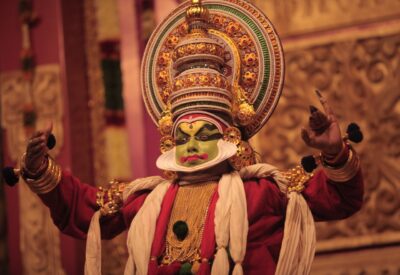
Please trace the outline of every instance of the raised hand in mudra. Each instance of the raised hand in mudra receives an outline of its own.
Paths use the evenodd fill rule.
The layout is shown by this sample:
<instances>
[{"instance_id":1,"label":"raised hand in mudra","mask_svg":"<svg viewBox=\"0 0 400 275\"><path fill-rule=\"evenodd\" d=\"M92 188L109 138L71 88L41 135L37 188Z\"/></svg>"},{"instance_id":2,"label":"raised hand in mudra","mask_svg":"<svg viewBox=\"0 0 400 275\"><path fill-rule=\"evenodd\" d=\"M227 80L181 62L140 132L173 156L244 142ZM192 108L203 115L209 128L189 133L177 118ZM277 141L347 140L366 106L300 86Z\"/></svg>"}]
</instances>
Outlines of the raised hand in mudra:
<instances>
[{"instance_id":1,"label":"raised hand in mudra","mask_svg":"<svg viewBox=\"0 0 400 275\"><path fill-rule=\"evenodd\" d=\"M302 138L307 145L311 147L315 148L321 151L327 157L333 158L341 153L344 147L344 145L339 125L337 120L331 108L328 104L325 98L317 91L317 94L326 114L312 107L309 126L302 129L301 134Z\"/></svg>"},{"instance_id":2,"label":"raised hand in mudra","mask_svg":"<svg viewBox=\"0 0 400 275\"><path fill-rule=\"evenodd\" d=\"M31 137L28 142L26 152L24 164L26 171L32 174L38 174L46 168L47 161L46 163L46 156L49 149L47 146L47 142L50 135L52 131L52 123L46 129L35 132Z\"/></svg>"}]
</instances>

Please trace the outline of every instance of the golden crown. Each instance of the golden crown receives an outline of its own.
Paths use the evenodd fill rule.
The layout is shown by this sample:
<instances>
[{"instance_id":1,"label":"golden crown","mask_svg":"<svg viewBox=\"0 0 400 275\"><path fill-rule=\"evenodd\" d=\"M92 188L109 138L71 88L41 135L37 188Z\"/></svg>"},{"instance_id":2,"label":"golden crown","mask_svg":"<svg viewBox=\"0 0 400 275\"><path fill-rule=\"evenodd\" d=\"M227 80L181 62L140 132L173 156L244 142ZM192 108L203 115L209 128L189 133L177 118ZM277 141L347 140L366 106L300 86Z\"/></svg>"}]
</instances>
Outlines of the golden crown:
<instances>
[{"instance_id":1,"label":"golden crown","mask_svg":"<svg viewBox=\"0 0 400 275\"><path fill-rule=\"evenodd\" d=\"M241 128L245 138L251 137L265 124L277 104L283 83L284 66L282 49L277 34L266 16L246 0L192 0L183 3L158 26L147 44L142 67L142 86L143 96L147 109L163 135L171 134L172 123L177 117L187 112L200 111L214 112L218 115L222 113L224 118L230 117L234 125Z\"/></svg>"},{"instance_id":2,"label":"golden crown","mask_svg":"<svg viewBox=\"0 0 400 275\"><path fill-rule=\"evenodd\" d=\"M239 100L233 90L231 82L226 75L225 65L230 57L222 45L210 37L207 30L210 26L208 9L202 5L201 1L197 0L192 0L191 4L186 11L186 21L188 25L188 33L176 46L172 54L173 68L175 71L175 76L172 82L172 90L169 97L170 111L166 113L160 121L169 126L160 125L161 132L169 131L172 122L166 119L165 116L173 119L186 112L196 110L201 110L212 111L222 113L232 118L233 111L238 110L234 113L241 114L235 117L241 125L245 125L250 122L254 115L254 111L251 106L243 97Z\"/></svg>"}]
</instances>

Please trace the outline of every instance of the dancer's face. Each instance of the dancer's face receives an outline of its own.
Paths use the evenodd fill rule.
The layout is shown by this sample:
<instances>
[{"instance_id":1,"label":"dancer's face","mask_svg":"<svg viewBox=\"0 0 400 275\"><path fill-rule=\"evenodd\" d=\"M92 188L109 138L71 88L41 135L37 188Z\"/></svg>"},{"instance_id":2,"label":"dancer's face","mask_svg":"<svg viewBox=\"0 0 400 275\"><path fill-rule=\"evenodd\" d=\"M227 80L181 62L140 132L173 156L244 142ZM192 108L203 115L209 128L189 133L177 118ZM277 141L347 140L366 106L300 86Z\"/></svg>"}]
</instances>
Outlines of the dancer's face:
<instances>
[{"instance_id":1,"label":"dancer's face","mask_svg":"<svg viewBox=\"0 0 400 275\"><path fill-rule=\"evenodd\" d=\"M184 122L178 124L175 136L176 148L176 160L177 164L187 167L193 167L210 161L216 158L219 150L217 144L222 135L214 124L203 120L198 120L190 123Z\"/></svg>"}]
</instances>

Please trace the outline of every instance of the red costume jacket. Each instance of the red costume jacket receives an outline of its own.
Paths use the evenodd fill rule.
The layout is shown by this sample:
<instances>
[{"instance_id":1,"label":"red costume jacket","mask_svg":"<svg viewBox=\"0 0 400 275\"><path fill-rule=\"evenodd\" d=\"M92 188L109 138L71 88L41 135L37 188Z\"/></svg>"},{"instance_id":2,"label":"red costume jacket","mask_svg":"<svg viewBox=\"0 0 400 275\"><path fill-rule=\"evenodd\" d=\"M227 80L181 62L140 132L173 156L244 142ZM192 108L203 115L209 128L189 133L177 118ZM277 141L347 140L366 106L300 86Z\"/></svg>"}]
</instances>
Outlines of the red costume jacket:
<instances>
[{"instance_id":1,"label":"red costume jacket","mask_svg":"<svg viewBox=\"0 0 400 275\"><path fill-rule=\"evenodd\" d=\"M246 255L243 264L244 274L274 274L282 242L287 199L274 182L272 178L264 178L245 181L244 186L246 195L249 226ZM63 233L78 238L85 239L92 216L98 208L96 204L96 196L97 188L82 183L67 172L63 172L63 176L59 185L51 192L40 197L50 209L54 222ZM351 181L338 183L330 181L322 171L318 171L309 181L302 193L310 208L315 220L322 221L341 219L348 217L360 209L363 197L363 182L360 170ZM109 239L128 229L133 219L151 190L143 190L130 196L118 213L112 216L102 217L100 221L102 238ZM166 230L175 195L179 187L177 184L172 184L165 196L157 223L151 252L152 256L158 257L162 255L165 243ZM214 208L219 195L216 191L209 208L209 213L206 220L201 247L201 256L210 259L210 264L215 251L214 218ZM176 263L169 266L159 267L154 261L150 261L149 274L176 274L180 268L180 264ZM210 271L210 267L206 267L202 273L207 275Z\"/></svg>"}]
</instances>

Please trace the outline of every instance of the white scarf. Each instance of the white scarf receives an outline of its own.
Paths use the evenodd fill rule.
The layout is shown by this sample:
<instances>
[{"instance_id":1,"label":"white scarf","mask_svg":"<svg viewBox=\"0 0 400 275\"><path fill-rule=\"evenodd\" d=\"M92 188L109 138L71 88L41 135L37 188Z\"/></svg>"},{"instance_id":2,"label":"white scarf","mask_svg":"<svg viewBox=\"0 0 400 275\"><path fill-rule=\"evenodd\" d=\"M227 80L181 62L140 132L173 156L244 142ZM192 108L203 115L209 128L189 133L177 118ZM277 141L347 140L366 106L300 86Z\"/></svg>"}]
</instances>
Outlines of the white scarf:
<instances>
[{"instance_id":1,"label":"white scarf","mask_svg":"<svg viewBox=\"0 0 400 275\"><path fill-rule=\"evenodd\" d=\"M223 275L229 273L228 248L235 265L233 275L243 275L242 263L246 252L248 228L247 207L244 187L242 179L273 177L282 193L287 193L288 182L275 167L267 164L257 164L243 168L240 172L234 172L222 175L218 187L219 198L216 205L215 214L215 231L217 250L211 271L211 275ZM160 212L162 202L170 183L158 177L151 177L137 180L129 184L124 193L124 201L130 194L145 189L154 189L148 196L140 210L132 221L128 234L127 241L129 256L124 275L146 275L150 258L150 251L153 240L157 219ZM276 274L282 275L287 274L309 274L315 251L315 228L312 215L302 195L296 192L289 192L288 197L288 203L282 245L276 270ZM99 221L99 211L93 217L89 228L86 251L85 275L101 275L101 247Z\"/></svg>"}]
</instances>

